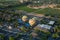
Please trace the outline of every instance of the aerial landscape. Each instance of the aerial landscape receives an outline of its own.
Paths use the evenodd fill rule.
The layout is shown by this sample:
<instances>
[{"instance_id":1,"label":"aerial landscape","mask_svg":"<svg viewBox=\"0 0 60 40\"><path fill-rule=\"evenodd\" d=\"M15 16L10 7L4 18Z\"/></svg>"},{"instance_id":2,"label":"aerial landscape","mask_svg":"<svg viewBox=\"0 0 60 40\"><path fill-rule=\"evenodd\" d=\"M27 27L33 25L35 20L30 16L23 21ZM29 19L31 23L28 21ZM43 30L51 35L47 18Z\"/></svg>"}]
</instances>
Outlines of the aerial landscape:
<instances>
[{"instance_id":1,"label":"aerial landscape","mask_svg":"<svg viewBox=\"0 0 60 40\"><path fill-rule=\"evenodd\" d=\"M60 40L60 0L0 0L0 40Z\"/></svg>"}]
</instances>

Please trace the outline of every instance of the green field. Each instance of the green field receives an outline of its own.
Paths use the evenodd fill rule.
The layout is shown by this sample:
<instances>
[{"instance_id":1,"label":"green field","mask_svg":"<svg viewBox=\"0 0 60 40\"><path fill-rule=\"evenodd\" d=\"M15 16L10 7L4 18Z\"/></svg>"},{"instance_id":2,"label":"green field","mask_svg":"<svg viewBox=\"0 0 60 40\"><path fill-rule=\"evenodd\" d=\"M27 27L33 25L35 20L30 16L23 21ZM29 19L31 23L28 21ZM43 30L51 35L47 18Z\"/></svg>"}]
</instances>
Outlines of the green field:
<instances>
[{"instance_id":1,"label":"green field","mask_svg":"<svg viewBox=\"0 0 60 40\"><path fill-rule=\"evenodd\" d=\"M60 16L60 10L56 9L49 8L45 8L45 9L38 11L36 13L48 15L55 16Z\"/></svg>"},{"instance_id":2,"label":"green field","mask_svg":"<svg viewBox=\"0 0 60 40\"><path fill-rule=\"evenodd\" d=\"M23 10L29 12L33 12L39 10L37 9L28 8L27 6L18 6L20 7L16 7L16 9L21 10Z\"/></svg>"},{"instance_id":3,"label":"green field","mask_svg":"<svg viewBox=\"0 0 60 40\"><path fill-rule=\"evenodd\" d=\"M26 6L18 6L20 7L16 7L15 9L22 10L29 12L34 12L39 14L43 14L49 16L55 16L60 17L60 10L58 9L56 9L52 8L54 9L50 8L40 9L35 9L29 8Z\"/></svg>"}]
</instances>

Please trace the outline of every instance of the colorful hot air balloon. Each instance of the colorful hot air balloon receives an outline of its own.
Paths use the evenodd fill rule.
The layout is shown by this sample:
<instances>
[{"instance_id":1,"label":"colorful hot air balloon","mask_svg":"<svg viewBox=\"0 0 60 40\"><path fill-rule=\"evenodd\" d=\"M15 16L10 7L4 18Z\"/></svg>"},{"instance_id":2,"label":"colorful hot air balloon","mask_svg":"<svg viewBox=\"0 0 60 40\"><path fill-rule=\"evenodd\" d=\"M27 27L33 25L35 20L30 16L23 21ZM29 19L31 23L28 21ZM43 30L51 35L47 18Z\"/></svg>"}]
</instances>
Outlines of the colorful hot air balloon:
<instances>
[{"instance_id":1,"label":"colorful hot air balloon","mask_svg":"<svg viewBox=\"0 0 60 40\"><path fill-rule=\"evenodd\" d=\"M37 20L31 19L30 18L29 23L31 26L35 25L36 21Z\"/></svg>"}]
</instances>

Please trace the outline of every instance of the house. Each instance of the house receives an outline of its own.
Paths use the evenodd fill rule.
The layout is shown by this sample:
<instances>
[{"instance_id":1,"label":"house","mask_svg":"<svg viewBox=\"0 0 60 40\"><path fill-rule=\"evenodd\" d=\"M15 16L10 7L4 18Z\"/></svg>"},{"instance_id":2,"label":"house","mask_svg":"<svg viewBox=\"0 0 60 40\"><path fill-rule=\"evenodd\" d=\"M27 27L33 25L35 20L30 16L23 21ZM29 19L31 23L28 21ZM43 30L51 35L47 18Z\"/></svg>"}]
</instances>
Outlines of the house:
<instances>
[{"instance_id":1,"label":"house","mask_svg":"<svg viewBox=\"0 0 60 40\"><path fill-rule=\"evenodd\" d=\"M23 24L27 27L30 27L30 24L28 23Z\"/></svg>"},{"instance_id":2,"label":"house","mask_svg":"<svg viewBox=\"0 0 60 40\"><path fill-rule=\"evenodd\" d=\"M17 23L23 24L23 21L20 19L16 20L19 22Z\"/></svg>"}]
</instances>

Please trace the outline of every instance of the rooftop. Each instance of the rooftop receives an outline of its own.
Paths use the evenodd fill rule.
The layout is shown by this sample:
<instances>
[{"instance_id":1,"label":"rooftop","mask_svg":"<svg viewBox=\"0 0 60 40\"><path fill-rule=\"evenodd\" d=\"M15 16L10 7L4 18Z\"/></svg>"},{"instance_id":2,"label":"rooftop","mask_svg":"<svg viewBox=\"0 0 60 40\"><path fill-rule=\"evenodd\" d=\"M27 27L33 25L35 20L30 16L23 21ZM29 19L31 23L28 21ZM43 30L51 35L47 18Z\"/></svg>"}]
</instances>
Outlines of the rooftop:
<instances>
[{"instance_id":1,"label":"rooftop","mask_svg":"<svg viewBox=\"0 0 60 40\"><path fill-rule=\"evenodd\" d=\"M53 25L55 22L56 21L51 21L47 24L49 24Z\"/></svg>"},{"instance_id":2,"label":"rooftop","mask_svg":"<svg viewBox=\"0 0 60 40\"><path fill-rule=\"evenodd\" d=\"M52 26L47 25L43 24L38 24L37 27L40 27L45 29L49 29L49 31Z\"/></svg>"}]
</instances>

